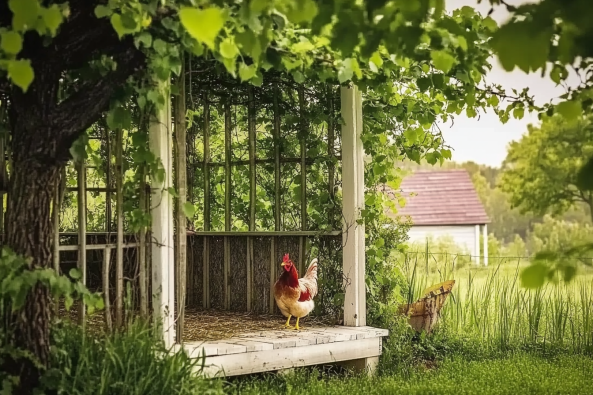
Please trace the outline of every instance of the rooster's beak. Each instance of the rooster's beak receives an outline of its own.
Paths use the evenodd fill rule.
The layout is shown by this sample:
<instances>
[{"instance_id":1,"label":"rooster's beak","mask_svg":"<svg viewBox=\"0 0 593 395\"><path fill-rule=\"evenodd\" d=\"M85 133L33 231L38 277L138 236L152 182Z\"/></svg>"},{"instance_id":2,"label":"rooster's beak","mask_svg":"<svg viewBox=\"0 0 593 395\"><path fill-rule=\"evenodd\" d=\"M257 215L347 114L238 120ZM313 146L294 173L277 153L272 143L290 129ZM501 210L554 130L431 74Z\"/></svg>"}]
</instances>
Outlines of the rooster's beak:
<instances>
[{"instance_id":1,"label":"rooster's beak","mask_svg":"<svg viewBox=\"0 0 593 395\"><path fill-rule=\"evenodd\" d=\"M284 262L282 262L281 265L283 267L287 264Z\"/></svg>"}]
</instances>

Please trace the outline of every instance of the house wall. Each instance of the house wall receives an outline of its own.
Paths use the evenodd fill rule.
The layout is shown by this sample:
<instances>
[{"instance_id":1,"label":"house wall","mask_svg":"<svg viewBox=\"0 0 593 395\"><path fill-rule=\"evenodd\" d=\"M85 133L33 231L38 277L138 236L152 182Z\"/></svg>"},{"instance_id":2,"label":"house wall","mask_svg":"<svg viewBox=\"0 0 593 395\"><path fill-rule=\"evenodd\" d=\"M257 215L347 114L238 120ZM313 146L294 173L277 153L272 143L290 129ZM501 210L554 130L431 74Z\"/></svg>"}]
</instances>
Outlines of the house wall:
<instances>
[{"instance_id":1,"label":"house wall","mask_svg":"<svg viewBox=\"0 0 593 395\"><path fill-rule=\"evenodd\" d=\"M433 240L444 236L448 236L452 237L456 244L468 250L472 256L472 260L479 255L479 251L476 251L476 246L479 242L479 236L476 242L476 225L459 225L457 226L412 226L408 233L411 242L425 242L428 237L432 236Z\"/></svg>"}]
</instances>

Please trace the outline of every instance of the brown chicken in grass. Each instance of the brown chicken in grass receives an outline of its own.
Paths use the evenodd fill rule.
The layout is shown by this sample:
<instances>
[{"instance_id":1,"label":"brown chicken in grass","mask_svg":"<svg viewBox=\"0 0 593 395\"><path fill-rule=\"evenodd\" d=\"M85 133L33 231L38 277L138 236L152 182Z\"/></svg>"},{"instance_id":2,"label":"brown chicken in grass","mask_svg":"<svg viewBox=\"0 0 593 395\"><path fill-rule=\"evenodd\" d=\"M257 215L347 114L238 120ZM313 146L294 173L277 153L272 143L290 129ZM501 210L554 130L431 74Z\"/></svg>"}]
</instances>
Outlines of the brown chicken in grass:
<instances>
[{"instance_id":1,"label":"brown chicken in grass","mask_svg":"<svg viewBox=\"0 0 593 395\"><path fill-rule=\"evenodd\" d=\"M281 265L284 270L280 277L274 285L274 295L277 305L282 313L287 319L285 326L291 329L290 320L293 317L297 317L295 329L299 331L299 319L308 315L314 308L314 298L317 294L317 259L313 259L310 264L304 277L299 279L297 270L294 264L289 258L289 254L285 254Z\"/></svg>"}]
</instances>

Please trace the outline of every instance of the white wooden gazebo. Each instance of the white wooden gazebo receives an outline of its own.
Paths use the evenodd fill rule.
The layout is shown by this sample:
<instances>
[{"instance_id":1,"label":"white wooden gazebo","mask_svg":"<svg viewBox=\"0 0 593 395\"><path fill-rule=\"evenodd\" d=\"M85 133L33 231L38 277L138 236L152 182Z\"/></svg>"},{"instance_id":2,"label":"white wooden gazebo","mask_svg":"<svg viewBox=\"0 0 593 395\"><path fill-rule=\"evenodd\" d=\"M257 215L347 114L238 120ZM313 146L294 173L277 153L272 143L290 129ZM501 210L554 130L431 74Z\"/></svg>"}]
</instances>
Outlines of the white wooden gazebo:
<instances>
[{"instance_id":1,"label":"white wooden gazebo","mask_svg":"<svg viewBox=\"0 0 593 395\"><path fill-rule=\"evenodd\" d=\"M344 122L342 129L343 258L343 272L346 279L344 309L344 325L319 329L309 329L298 332L289 330L267 331L248 333L228 339L212 342L185 342L182 346L192 356L198 357L206 355L206 374L213 374L237 375L286 369L303 366L338 363L361 369L372 370L376 365L382 349L382 338L388 334L387 330L366 327L365 266L365 225L356 223L364 206L364 187L363 146L360 138L362 130L362 93L354 86L341 88L341 111ZM151 151L161 159L166 171L166 177L162 183L152 179L152 202L161 202L151 208L152 224L152 274L153 316L162 333L163 340L168 347L176 347L175 315L175 270L174 253L173 198L167 191L173 185L171 176L173 168L171 110L169 106L162 109L151 125L149 138Z\"/></svg>"}]
</instances>

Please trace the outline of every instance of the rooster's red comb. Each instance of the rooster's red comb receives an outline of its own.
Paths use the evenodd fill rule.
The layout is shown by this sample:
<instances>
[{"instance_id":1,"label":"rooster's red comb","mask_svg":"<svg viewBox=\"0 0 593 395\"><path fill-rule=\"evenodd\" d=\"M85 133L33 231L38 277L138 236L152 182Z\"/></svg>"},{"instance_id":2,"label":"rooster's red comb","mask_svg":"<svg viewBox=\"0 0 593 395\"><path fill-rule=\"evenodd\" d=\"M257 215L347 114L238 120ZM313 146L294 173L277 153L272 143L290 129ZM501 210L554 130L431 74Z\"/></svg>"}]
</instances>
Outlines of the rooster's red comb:
<instances>
[{"instance_id":1,"label":"rooster's red comb","mask_svg":"<svg viewBox=\"0 0 593 395\"><path fill-rule=\"evenodd\" d=\"M290 261L289 255L290 254L286 253L283 258L283 262L287 263L288 262Z\"/></svg>"}]
</instances>

